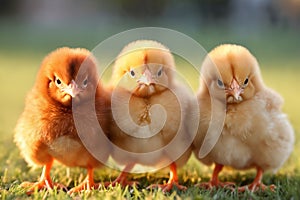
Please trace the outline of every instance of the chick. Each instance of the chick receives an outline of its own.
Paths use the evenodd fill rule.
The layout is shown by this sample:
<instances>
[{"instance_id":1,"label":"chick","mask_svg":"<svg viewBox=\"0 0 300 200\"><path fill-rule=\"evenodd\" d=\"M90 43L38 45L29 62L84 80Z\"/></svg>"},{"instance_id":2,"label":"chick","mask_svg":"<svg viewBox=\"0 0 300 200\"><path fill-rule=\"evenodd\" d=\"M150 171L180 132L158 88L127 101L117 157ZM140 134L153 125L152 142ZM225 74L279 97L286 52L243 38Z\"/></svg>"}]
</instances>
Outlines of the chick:
<instances>
[{"instance_id":1,"label":"chick","mask_svg":"<svg viewBox=\"0 0 300 200\"><path fill-rule=\"evenodd\" d=\"M86 168L89 171L87 177L83 183L74 188L69 191L70 193L94 187L97 188L99 184L94 183L93 174L93 169L103 165L94 156L99 157L103 160L107 159L109 150L108 143L99 140L100 132L103 132L99 126L99 122L105 133L107 132L106 115L109 111L108 106L110 105L109 100L106 96L106 92L98 82L98 78L95 60L90 52L86 49L76 48L73 49L65 47L51 52L43 61L37 76L36 81L33 87L26 97L25 108L16 125L14 139L21 152L22 155L29 165L34 166L43 166L43 171L39 181L35 183L25 182L20 185L30 189L26 192L29 194L33 192L35 188L42 189L44 188L51 189L55 186L64 187L60 184L53 183L50 176L50 172L54 159L67 166L73 167L77 166ZM80 137L77 131L78 128L86 131ZM89 142L88 151L81 140L87 140L85 143ZM92 117L93 112L97 114L99 119ZM76 127L74 117L80 118L76 122ZM93 155L89 152L93 151Z\"/></svg>"},{"instance_id":2,"label":"chick","mask_svg":"<svg viewBox=\"0 0 300 200\"><path fill-rule=\"evenodd\" d=\"M169 191L174 186L182 190L187 188L178 184L177 167L181 166L186 163L191 154L192 132L193 128L195 134L198 126L197 116L194 112L188 112L193 103L191 93L183 86L175 83L175 64L173 56L167 48L158 42L149 40L138 40L127 45L120 54L115 62L111 83L113 88L112 103L112 107L114 123L111 128L110 138L114 145L112 154L112 158L118 163L125 166L122 173L112 184L120 183L122 185L133 184L127 180L127 173L132 171L136 164L153 167L157 169L170 166L170 176L169 180L166 184L158 185L152 185L149 187L160 187L164 191ZM196 111L198 108L196 98L194 98L196 103Z\"/></svg>"},{"instance_id":3,"label":"chick","mask_svg":"<svg viewBox=\"0 0 300 200\"><path fill-rule=\"evenodd\" d=\"M275 185L268 187L261 182L263 174L266 170L271 170L275 171L282 166L293 150L294 138L294 134L293 129L286 116L281 110L283 100L279 94L264 85L260 72L259 65L256 59L246 48L236 45L225 44L217 47L209 53L202 66L202 77L198 94L198 99L200 107L200 124L198 133L194 141L195 154L204 164L208 165L215 164L214 170L210 183L200 184L207 187L220 186L228 186L232 183L220 183L217 176L225 165L240 170L252 168L256 168L257 172L255 179L251 184L243 187L239 187L239 191L245 191L247 188L252 191L269 188L274 191Z\"/></svg>"}]
</instances>

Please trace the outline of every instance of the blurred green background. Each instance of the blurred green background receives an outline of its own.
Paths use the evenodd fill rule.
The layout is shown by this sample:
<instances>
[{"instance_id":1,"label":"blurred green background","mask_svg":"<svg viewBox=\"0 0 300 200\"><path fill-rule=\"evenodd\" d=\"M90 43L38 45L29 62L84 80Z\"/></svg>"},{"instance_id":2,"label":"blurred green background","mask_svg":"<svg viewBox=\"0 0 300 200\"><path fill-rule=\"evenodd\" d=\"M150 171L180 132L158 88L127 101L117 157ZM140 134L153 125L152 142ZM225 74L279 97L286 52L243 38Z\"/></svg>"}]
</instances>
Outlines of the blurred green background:
<instances>
[{"instance_id":1,"label":"blurred green background","mask_svg":"<svg viewBox=\"0 0 300 200\"><path fill-rule=\"evenodd\" d=\"M300 0L258 0L250 1L228 0L189 0L185 1L173 0L114 0L110 1L98 0L85 1L75 0L25 0L21 1L15 0L0 0L0 151L0 176L3 176L4 170L14 165L12 163L22 158L18 156L18 151L12 141L13 129L23 108L25 95L33 85L39 65L45 55L56 48L61 46L84 47L91 50L107 38L122 31L138 27L155 26L173 29L181 32L191 37L197 41L208 51L217 45L224 43L236 43L246 46L257 58L261 66L264 79L267 85L278 91L285 99L283 110L287 113L295 129L297 140L294 153L283 168L284 172L291 172L299 174L300 160L299 156L300 150L299 144L300 130L300 91L298 87L300 73Z\"/></svg>"}]
</instances>

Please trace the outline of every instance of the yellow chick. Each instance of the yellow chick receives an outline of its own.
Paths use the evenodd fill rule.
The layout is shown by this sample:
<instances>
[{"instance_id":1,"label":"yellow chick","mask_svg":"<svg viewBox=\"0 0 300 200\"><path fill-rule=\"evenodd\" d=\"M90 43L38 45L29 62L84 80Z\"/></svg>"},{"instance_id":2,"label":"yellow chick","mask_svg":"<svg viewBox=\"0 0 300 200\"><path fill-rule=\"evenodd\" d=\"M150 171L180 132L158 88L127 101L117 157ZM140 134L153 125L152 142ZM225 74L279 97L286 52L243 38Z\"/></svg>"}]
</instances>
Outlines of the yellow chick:
<instances>
[{"instance_id":1,"label":"yellow chick","mask_svg":"<svg viewBox=\"0 0 300 200\"><path fill-rule=\"evenodd\" d=\"M269 188L274 191L275 185L268 187L261 182L263 174L266 170L278 170L288 158L293 149L294 139L294 134L293 129L286 116L281 110L283 100L281 96L269 88L264 85L261 75L258 62L255 58L246 48L236 45L226 44L217 47L211 51L205 60L202 66L202 75L198 97L200 108L200 124L198 133L194 141L195 153L196 157L202 162L207 165L215 164L214 170L210 183L199 184L210 188L215 186L224 187L232 183L221 183L218 179L218 175L224 166L228 166L240 170L252 168L256 168L257 172L255 179L251 184L243 187L239 187L239 191L245 191L247 188L252 191Z\"/></svg>"},{"instance_id":2,"label":"yellow chick","mask_svg":"<svg viewBox=\"0 0 300 200\"><path fill-rule=\"evenodd\" d=\"M115 124L112 125L110 138L115 147L112 156L115 161L126 166L120 175L112 184L119 183L123 185L131 184L126 177L127 173L131 171L136 164L159 168L170 166L170 176L169 181L165 184L160 185L156 184L149 187L160 187L164 191L169 191L174 186L182 190L187 188L178 184L177 167L186 163L191 154L192 130L196 133L198 124L196 119L197 115L194 111L188 112L192 104L192 91L190 94L186 88L175 83L175 64L173 56L167 48L158 42L149 40L140 40L131 43L123 49L115 62L112 78L112 111ZM195 97L196 107L198 109L197 101Z\"/></svg>"}]
</instances>

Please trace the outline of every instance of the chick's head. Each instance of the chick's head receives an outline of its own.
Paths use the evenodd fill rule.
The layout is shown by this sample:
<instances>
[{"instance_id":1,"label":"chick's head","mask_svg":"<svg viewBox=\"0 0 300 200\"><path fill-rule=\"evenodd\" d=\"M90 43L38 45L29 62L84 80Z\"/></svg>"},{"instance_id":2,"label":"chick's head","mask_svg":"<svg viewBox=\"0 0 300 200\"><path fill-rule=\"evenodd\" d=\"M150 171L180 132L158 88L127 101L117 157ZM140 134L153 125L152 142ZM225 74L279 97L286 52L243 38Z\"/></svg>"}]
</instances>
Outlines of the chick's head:
<instances>
[{"instance_id":1,"label":"chick's head","mask_svg":"<svg viewBox=\"0 0 300 200\"><path fill-rule=\"evenodd\" d=\"M114 66L113 77L113 82L114 86L121 87L129 91L133 94L142 97L146 97L162 91L171 86L173 78L173 71L175 70L175 66L173 57L169 50L161 44L154 41L142 40L131 43L127 46L124 49L120 54L117 59Z\"/></svg>"},{"instance_id":2,"label":"chick's head","mask_svg":"<svg viewBox=\"0 0 300 200\"><path fill-rule=\"evenodd\" d=\"M47 99L59 103L65 106L70 106L72 101L81 102L91 98L95 93L98 81L98 78L96 66L96 62L92 54L88 50L80 48L70 48L64 47L56 50L51 53L46 57L42 63L40 70L37 77L36 86L43 96L44 94Z\"/></svg>"},{"instance_id":3,"label":"chick's head","mask_svg":"<svg viewBox=\"0 0 300 200\"><path fill-rule=\"evenodd\" d=\"M205 60L202 67L202 72L203 78L206 82L201 86L205 85L211 95L216 98L225 98L227 103L239 103L247 100L252 98L255 94L257 92L263 88L263 83L261 77L258 63L255 57L244 47L237 45L225 44L217 47L211 51Z\"/></svg>"}]
</instances>

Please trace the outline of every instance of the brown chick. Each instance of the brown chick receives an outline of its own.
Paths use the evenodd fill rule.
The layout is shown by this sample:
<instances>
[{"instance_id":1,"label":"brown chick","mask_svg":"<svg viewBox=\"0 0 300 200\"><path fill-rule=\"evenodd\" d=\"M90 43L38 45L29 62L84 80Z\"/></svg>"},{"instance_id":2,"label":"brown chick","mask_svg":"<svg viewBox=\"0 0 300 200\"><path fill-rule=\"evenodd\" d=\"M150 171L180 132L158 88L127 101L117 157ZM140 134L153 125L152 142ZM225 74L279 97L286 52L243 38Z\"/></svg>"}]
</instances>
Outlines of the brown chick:
<instances>
[{"instance_id":1,"label":"brown chick","mask_svg":"<svg viewBox=\"0 0 300 200\"><path fill-rule=\"evenodd\" d=\"M268 187L261 182L263 174L266 170L278 170L288 158L293 149L294 139L294 134L293 129L285 114L282 113L281 108L283 101L279 94L265 86L262 79L257 61L253 55L245 48L241 46L226 44L217 47L209 53L202 66L202 77L198 94L198 99L200 106L200 124L198 133L194 141L195 150L195 154L201 162L207 165L215 164L214 170L210 183L199 184L210 188L216 186L228 186L232 183L221 183L218 179L218 175L224 166L228 166L240 170L252 168L256 168L257 172L255 179L251 184L243 187L239 187L239 191L245 191L247 188L252 191L269 188L274 191L275 185Z\"/></svg>"},{"instance_id":2,"label":"brown chick","mask_svg":"<svg viewBox=\"0 0 300 200\"><path fill-rule=\"evenodd\" d=\"M175 79L175 63L172 55L168 49L160 43L149 40L140 40L131 43L125 47L118 57L113 68L112 83L113 92L112 97L112 106L113 116L115 123L111 128L110 138L114 144L112 158L118 163L125 166L122 173L112 184L120 183L122 186L133 183L127 180L127 173L132 171L136 164L153 167L157 169L170 166L170 176L169 180L166 184L158 185L152 185L149 187L160 187L164 191L170 191L174 185L181 190L187 189L178 184L177 167L186 163L191 154L192 130L196 133L198 124L197 119L193 120L198 115L193 112L188 112L192 104L192 99L191 95L185 87L176 84ZM195 97L196 109L199 108Z\"/></svg>"},{"instance_id":3,"label":"brown chick","mask_svg":"<svg viewBox=\"0 0 300 200\"><path fill-rule=\"evenodd\" d=\"M102 166L102 163L98 161L100 159L105 161L108 156L109 148L108 143L101 141L99 135L107 130L106 115L109 111L108 107L110 103L107 97L106 92L98 81L97 69L95 60L89 50L78 48L73 49L65 47L56 50L52 52L43 60L34 85L31 91L28 93L25 104L25 108L18 121L15 130L14 140L21 151L22 155L31 166L44 166L42 174L39 181L35 183L26 182L22 183L23 187L29 188L27 192L29 194L33 192L35 188L42 189L44 188L51 189L55 186L62 187L62 185L53 183L50 176L50 172L54 159L67 166L73 167L77 166L86 168L89 171L87 177L83 183L69 191L71 193L86 189L97 188L99 184L94 183L93 174L94 168Z\"/></svg>"}]
</instances>

